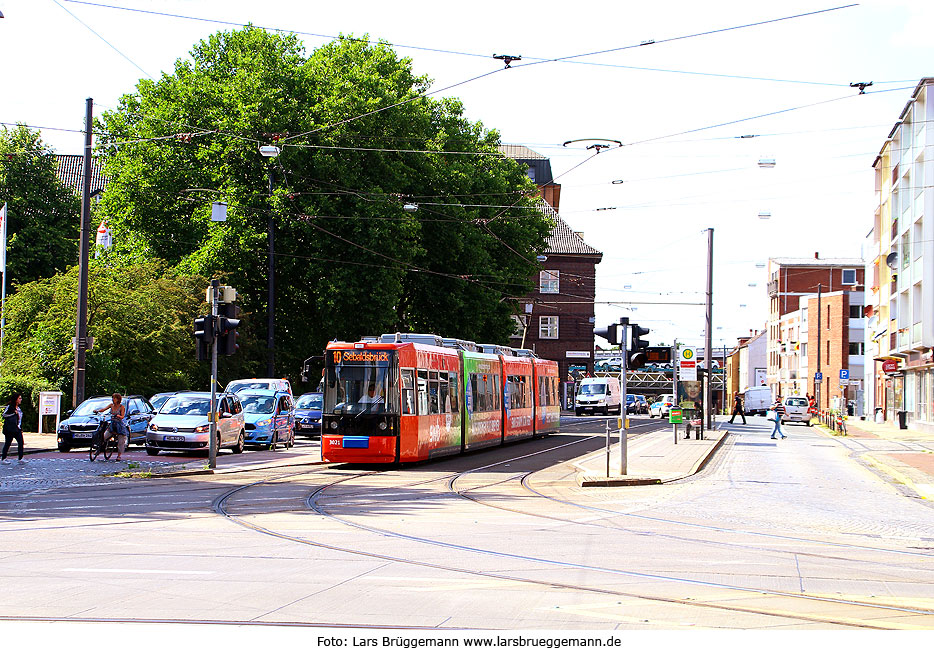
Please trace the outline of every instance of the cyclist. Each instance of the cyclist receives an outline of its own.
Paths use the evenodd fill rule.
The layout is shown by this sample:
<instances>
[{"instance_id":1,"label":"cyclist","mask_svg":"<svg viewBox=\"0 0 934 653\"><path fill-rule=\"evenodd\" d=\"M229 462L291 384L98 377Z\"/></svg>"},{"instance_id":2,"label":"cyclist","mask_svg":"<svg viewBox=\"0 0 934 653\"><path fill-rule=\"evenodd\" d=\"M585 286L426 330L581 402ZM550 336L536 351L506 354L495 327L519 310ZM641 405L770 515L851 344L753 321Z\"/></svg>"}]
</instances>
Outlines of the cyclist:
<instances>
[{"instance_id":1,"label":"cyclist","mask_svg":"<svg viewBox=\"0 0 934 653\"><path fill-rule=\"evenodd\" d=\"M112 402L108 406L92 411L96 414L110 410L110 416L109 423L104 434L105 441L108 436L108 430L111 437L116 435L117 447L117 456L116 461L120 461L126 446L128 437L128 430L124 421L126 408L122 401L122 395L115 392L112 396Z\"/></svg>"}]
</instances>

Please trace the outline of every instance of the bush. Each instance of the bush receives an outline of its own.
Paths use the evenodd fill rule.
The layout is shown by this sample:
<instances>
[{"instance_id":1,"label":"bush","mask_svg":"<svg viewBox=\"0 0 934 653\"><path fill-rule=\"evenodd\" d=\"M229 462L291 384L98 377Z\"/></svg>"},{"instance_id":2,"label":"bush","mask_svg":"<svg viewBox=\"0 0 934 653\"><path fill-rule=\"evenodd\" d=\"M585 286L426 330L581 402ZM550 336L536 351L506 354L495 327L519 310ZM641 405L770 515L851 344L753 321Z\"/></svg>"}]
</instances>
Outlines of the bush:
<instances>
[{"instance_id":1,"label":"bush","mask_svg":"<svg viewBox=\"0 0 934 653\"><path fill-rule=\"evenodd\" d=\"M59 390L54 384L39 378L24 376L5 376L0 379L0 400L5 408L14 392L22 393L23 399L21 405L23 412L23 420L22 427L24 431L33 432L38 429L38 412L39 392L47 390ZM63 412L65 408L63 400L62 405Z\"/></svg>"}]
</instances>

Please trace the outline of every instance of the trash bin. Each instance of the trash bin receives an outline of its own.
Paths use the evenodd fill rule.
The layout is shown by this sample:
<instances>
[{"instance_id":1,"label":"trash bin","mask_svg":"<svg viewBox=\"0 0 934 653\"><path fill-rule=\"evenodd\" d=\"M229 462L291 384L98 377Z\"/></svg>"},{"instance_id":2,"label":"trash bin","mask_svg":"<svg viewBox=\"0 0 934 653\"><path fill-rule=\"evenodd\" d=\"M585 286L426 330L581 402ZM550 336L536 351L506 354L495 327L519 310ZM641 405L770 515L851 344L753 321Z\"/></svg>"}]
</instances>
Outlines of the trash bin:
<instances>
[{"instance_id":1,"label":"trash bin","mask_svg":"<svg viewBox=\"0 0 934 653\"><path fill-rule=\"evenodd\" d=\"M907 429L907 411L901 410L897 412L898 423L900 429Z\"/></svg>"},{"instance_id":2,"label":"trash bin","mask_svg":"<svg viewBox=\"0 0 934 653\"><path fill-rule=\"evenodd\" d=\"M880 407L877 407L873 410L875 411L874 418L875 423L880 424L884 422L884 408Z\"/></svg>"}]
</instances>

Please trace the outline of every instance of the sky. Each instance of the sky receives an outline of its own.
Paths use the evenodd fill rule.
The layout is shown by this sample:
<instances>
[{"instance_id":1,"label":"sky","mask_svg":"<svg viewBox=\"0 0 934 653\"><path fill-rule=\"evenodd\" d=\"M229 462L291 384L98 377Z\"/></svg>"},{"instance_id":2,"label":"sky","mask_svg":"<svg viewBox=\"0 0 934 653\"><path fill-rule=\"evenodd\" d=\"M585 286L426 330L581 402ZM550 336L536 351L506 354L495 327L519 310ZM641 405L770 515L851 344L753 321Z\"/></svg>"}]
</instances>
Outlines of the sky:
<instances>
[{"instance_id":1,"label":"sky","mask_svg":"<svg viewBox=\"0 0 934 653\"><path fill-rule=\"evenodd\" d=\"M874 213L873 161L921 77L934 76L934 2L919 0L872 1L854 5L832 1L739 2L715 1L532 3L359 0L355 3L211 0L0 0L0 122L41 126L44 141L61 154L81 153L85 98L94 98L96 114L110 108L143 77L158 77L211 33L246 24L298 32L309 52L340 33L386 40L411 59L416 72L431 77L438 95L461 98L467 117L499 132L504 143L522 144L550 158L561 193L560 216L604 255L596 274L596 326L605 326L623 316L650 329L651 344L702 343L705 314L707 228L714 233L714 346L729 345L767 322L766 261L772 257L860 257ZM494 54L522 55L508 71ZM586 146L612 140L623 146L596 152ZM849 84L872 81L864 95ZM775 168L760 168L762 158L775 159Z\"/></svg>"}]
</instances>

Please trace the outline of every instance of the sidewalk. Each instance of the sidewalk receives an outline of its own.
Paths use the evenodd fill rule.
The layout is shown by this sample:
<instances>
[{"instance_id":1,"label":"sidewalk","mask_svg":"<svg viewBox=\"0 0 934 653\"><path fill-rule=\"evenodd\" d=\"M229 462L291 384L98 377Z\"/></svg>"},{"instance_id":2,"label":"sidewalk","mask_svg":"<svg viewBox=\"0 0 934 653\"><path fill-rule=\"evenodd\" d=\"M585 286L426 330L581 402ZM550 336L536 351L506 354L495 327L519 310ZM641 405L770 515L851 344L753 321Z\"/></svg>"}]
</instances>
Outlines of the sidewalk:
<instances>
[{"instance_id":1,"label":"sidewalk","mask_svg":"<svg viewBox=\"0 0 934 653\"><path fill-rule=\"evenodd\" d=\"M711 457L729 434L722 423L715 423L715 430L705 432L705 440L684 439L684 431L679 429L679 438L676 445L670 428L639 436L627 443L627 475L618 476L620 456L618 441L610 446L610 476L606 475L606 450L586 455L569 463L578 469L577 482L580 487L603 487L667 483L685 478L698 472Z\"/></svg>"},{"instance_id":2,"label":"sidewalk","mask_svg":"<svg viewBox=\"0 0 934 653\"><path fill-rule=\"evenodd\" d=\"M934 500L934 434L908 429L901 429L890 423L879 424L866 420L846 420L847 437L890 441L894 443L906 443L912 446L913 451L874 452L860 455L866 462L897 482L911 489L922 499Z\"/></svg>"}]
</instances>

